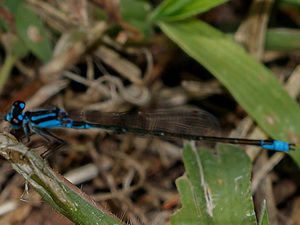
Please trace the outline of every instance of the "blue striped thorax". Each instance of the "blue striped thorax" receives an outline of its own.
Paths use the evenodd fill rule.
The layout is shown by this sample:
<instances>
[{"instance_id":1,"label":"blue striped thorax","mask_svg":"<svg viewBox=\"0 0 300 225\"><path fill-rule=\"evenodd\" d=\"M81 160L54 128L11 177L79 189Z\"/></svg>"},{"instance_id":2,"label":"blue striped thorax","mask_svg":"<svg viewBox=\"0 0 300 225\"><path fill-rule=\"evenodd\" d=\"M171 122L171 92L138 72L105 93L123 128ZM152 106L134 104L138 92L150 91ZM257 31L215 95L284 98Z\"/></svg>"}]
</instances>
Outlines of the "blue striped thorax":
<instances>
[{"instance_id":1,"label":"blue striped thorax","mask_svg":"<svg viewBox=\"0 0 300 225\"><path fill-rule=\"evenodd\" d=\"M70 122L71 121L67 113L58 108L51 108L53 109L40 110L27 112L25 113L25 117L29 119L28 120L29 126L33 127L44 128L55 128L66 127Z\"/></svg>"}]
</instances>

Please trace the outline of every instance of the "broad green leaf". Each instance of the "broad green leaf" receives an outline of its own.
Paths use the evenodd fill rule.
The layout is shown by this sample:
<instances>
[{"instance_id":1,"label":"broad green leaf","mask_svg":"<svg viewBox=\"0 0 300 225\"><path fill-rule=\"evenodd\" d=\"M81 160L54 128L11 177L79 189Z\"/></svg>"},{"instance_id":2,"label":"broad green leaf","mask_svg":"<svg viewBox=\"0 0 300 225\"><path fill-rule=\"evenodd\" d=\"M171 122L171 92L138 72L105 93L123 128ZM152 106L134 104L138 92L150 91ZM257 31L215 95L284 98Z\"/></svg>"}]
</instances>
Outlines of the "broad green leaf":
<instances>
[{"instance_id":1,"label":"broad green leaf","mask_svg":"<svg viewBox=\"0 0 300 225\"><path fill-rule=\"evenodd\" d=\"M218 145L216 151L203 148L197 149L189 144L186 144L183 151L183 158L186 171L185 175L177 179L176 183L181 197L182 208L170 218L173 225L189 224L208 225L208 224L223 225L241 224L246 225L252 224L253 225L257 224L255 215L250 186L251 168L251 161L242 149L228 145Z\"/></svg>"},{"instance_id":2,"label":"broad green leaf","mask_svg":"<svg viewBox=\"0 0 300 225\"><path fill-rule=\"evenodd\" d=\"M176 0L165 0L153 13L151 17L152 20L156 21L161 20L168 21L172 21L184 19L198 14L207 11L212 8L217 6L228 1L229 0L186 0L182 1Z\"/></svg>"},{"instance_id":3,"label":"broad green leaf","mask_svg":"<svg viewBox=\"0 0 300 225\"><path fill-rule=\"evenodd\" d=\"M15 16L16 24L16 28L19 36L24 42L28 47L33 54L45 63L51 59L52 52L51 51L51 44L45 29L42 22L25 4L21 4L18 8Z\"/></svg>"},{"instance_id":4,"label":"broad green leaf","mask_svg":"<svg viewBox=\"0 0 300 225\"><path fill-rule=\"evenodd\" d=\"M159 23L160 28L176 43L187 53L210 71L229 91L237 101L258 124L263 130L273 138L278 140L299 143L300 131L300 118L299 120L300 110L299 105L290 97L269 69L247 54L245 50L228 38L222 33L209 25L203 22L195 20L187 20L185 21L171 23L163 22ZM300 165L300 150L290 152L295 161Z\"/></svg>"}]
</instances>

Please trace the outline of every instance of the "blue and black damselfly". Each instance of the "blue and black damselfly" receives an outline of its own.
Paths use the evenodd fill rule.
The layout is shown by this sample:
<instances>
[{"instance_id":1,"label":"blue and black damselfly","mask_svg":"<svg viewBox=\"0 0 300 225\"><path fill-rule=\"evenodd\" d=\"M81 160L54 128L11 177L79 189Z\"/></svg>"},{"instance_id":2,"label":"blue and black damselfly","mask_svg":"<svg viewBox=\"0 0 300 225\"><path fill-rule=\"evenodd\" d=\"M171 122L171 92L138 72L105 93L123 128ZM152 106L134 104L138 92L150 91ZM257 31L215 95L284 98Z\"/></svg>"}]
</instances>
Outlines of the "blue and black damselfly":
<instances>
[{"instance_id":1,"label":"blue and black damselfly","mask_svg":"<svg viewBox=\"0 0 300 225\"><path fill-rule=\"evenodd\" d=\"M48 129L67 128L80 129L104 129L120 133L134 133L142 135L150 135L176 137L183 139L226 143L244 145L253 145L272 150L286 152L293 149L296 145L276 140L260 140L236 138L226 138L213 135L218 128L218 123L214 116L207 112L202 110L180 111L163 111L140 113L135 114L129 113L101 113L97 111L77 112L67 113L58 108L45 109L33 111L24 111L26 105L22 100L14 102L10 111L5 117L5 120L9 122L10 126L14 129L18 129L22 128L28 141L30 137L30 131L40 136L48 142L52 139L63 145L66 142L46 130Z\"/></svg>"}]
</instances>

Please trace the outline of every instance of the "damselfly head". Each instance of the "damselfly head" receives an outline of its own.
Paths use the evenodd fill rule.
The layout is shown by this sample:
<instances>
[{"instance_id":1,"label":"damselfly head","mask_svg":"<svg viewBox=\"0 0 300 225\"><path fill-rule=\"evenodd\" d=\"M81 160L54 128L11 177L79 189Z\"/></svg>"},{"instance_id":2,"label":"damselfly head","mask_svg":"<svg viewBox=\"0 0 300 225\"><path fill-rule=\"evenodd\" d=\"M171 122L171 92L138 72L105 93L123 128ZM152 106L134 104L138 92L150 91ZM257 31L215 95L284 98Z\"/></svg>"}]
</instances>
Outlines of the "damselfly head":
<instances>
[{"instance_id":1,"label":"damselfly head","mask_svg":"<svg viewBox=\"0 0 300 225\"><path fill-rule=\"evenodd\" d=\"M12 106L11 109L8 114L5 115L4 119L10 123L10 127L11 126L15 129L19 129L22 125L24 117L23 112L23 111L25 108L25 102L18 100L19 101L15 101Z\"/></svg>"}]
</instances>

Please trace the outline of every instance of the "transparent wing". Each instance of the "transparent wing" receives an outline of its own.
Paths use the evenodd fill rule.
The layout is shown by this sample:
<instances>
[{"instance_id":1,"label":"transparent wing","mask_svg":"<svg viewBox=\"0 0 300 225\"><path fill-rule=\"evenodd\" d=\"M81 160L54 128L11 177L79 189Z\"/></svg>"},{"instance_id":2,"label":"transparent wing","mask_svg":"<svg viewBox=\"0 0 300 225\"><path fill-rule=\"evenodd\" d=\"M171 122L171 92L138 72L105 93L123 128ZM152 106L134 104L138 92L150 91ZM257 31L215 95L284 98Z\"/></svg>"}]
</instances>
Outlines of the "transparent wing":
<instances>
[{"instance_id":1,"label":"transparent wing","mask_svg":"<svg viewBox=\"0 0 300 225\"><path fill-rule=\"evenodd\" d=\"M180 111L172 111L139 112L135 114L126 112L120 113L101 113L98 111L74 112L68 113L71 119L101 126L111 127L109 129L118 131L122 128L127 131L137 133L137 130L144 131L140 134L147 134L148 131L153 134L158 133L169 133L189 135L200 136L217 136L220 129L218 121L214 116L207 112L202 110Z\"/></svg>"}]
</instances>

